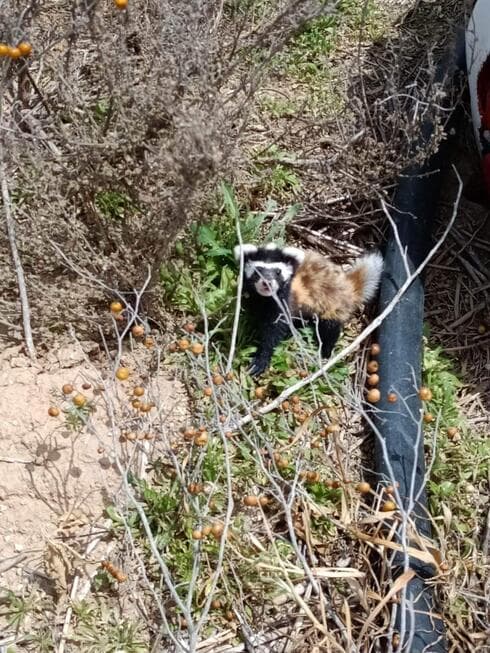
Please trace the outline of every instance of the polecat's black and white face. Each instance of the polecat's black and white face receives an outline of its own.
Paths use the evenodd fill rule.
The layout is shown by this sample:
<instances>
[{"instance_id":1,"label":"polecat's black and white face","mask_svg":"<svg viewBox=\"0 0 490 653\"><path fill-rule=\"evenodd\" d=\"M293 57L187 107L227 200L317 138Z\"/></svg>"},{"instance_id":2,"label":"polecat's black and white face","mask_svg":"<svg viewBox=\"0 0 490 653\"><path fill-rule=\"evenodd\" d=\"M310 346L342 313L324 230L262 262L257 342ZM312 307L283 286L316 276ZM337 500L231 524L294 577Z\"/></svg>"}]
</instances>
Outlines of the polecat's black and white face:
<instances>
[{"instance_id":1,"label":"polecat's black and white face","mask_svg":"<svg viewBox=\"0 0 490 653\"><path fill-rule=\"evenodd\" d=\"M262 248L247 244L235 246L234 252L236 260L240 261L242 254L244 263L244 275L247 287L254 289L260 296L269 297L276 296L280 289L290 282L297 268L302 262L305 254L299 249L291 247L280 248L276 245L271 243Z\"/></svg>"}]
</instances>

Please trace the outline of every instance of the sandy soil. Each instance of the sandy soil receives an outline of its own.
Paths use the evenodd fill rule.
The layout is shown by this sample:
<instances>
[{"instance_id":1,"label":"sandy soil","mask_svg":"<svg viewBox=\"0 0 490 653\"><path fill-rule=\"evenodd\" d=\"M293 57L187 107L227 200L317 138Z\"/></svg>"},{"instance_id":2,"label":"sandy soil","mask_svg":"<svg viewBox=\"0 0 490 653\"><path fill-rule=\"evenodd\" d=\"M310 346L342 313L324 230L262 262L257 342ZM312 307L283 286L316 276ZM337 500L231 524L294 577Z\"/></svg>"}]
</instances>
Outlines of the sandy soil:
<instances>
[{"instance_id":1,"label":"sandy soil","mask_svg":"<svg viewBox=\"0 0 490 653\"><path fill-rule=\"evenodd\" d=\"M28 575L54 584L54 592L64 589L69 582L70 568L73 562L72 547L80 551L80 542L98 529L104 529L104 508L113 502L121 484L120 467L115 463L128 458L127 444L119 444L108 421L104 402L97 398L97 379L99 373L82 350L68 346L55 351L40 365L32 366L16 347L9 348L0 355L0 507L2 525L0 540L2 551L0 562L0 584L14 591L20 589ZM60 389L66 383L73 384L79 391L83 383L91 385L81 390L97 407L91 418L91 428L77 431L70 428L63 413L55 418L48 416L48 407L55 405L65 406ZM163 411L167 413L165 423L172 428L185 417L186 406L182 385L161 372L154 385L160 422ZM107 544L91 551L91 558L101 558L107 554ZM145 441L146 451L162 445Z\"/></svg>"}]
</instances>

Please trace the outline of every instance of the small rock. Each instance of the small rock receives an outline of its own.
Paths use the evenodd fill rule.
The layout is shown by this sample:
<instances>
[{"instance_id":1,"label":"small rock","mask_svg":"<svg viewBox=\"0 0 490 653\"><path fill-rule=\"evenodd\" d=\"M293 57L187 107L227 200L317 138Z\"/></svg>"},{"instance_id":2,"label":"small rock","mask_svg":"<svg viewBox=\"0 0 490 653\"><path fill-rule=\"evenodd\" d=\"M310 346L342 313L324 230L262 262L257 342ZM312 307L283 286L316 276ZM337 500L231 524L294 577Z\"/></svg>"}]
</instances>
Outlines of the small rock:
<instances>
[{"instance_id":1,"label":"small rock","mask_svg":"<svg viewBox=\"0 0 490 653\"><path fill-rule=\"evenodd\" d=\"M79 364L84 361L84 354L75 348L69 347L63 347L58 350L57 354L57 358L61 368L69 368Z\"/></svg>"},{"instance_id":2,"label":"small rock","mask_svg":"<svg viewBox=\"0 0 490 653\"><path fill-rule=\"evenodd\" d=\"M12 368L25 368L30 367L31 364L29 359L26 357L22 356L18 356L16 357L12 357L10 361L10 364Z\"/></svg>"},{"instance_id":3,"label":"small rock","mask_svg":"<svg viewBox=\"0 0 490 653\"><path fill-rule=\"evenodd\" d=\"M21 544L17 543L14 546L14 550L18 553L22 552L24 548L25 547Z\"/></svg>"}]
</instances>

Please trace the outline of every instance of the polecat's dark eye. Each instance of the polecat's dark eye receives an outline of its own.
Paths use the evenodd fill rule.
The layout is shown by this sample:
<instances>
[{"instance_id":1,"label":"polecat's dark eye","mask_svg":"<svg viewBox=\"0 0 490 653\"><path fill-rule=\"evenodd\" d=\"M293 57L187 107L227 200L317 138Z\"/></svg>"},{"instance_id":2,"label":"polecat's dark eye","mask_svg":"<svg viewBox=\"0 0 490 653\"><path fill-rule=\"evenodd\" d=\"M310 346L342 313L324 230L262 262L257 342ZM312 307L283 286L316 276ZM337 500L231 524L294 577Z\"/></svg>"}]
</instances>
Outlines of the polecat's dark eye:
<instances>
[{"instance_id":1,"label":"polecat's dark eye","mask_svg":"<svg viewBox=\"0 0 490 653\"><path fill-rule=\"evenodd\" d=\"M276 278L280 278L281 276L281 270L277 269L279 270L275 270L275 274Z\"/></svg>"}]
</instances>

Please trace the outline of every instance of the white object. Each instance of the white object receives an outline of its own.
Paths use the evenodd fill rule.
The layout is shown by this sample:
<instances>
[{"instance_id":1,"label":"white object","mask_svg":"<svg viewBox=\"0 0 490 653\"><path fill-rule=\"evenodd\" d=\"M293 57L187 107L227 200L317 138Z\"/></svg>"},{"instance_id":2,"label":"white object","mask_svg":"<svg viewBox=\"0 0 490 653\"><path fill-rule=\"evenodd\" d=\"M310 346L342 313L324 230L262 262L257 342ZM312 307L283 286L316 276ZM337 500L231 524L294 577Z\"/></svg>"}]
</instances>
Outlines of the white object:
<instances>
[{"instance_id":1,"label":"white object","mask_svg":"<svg viewBox=\"0 0 490 653\"><path fill-rule=\"evenodd\" d=\"M485 134L485 130L490 130L490 124L484 124L482 130L482 121L490 122L490 0L477 0L466 30L466 56L472 116L475 136L481 153L486 139L490 145L489 134Z\"/></svg>"}]
</instances>

